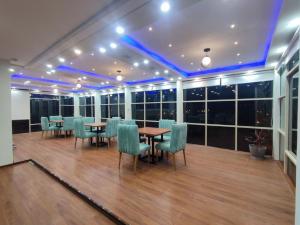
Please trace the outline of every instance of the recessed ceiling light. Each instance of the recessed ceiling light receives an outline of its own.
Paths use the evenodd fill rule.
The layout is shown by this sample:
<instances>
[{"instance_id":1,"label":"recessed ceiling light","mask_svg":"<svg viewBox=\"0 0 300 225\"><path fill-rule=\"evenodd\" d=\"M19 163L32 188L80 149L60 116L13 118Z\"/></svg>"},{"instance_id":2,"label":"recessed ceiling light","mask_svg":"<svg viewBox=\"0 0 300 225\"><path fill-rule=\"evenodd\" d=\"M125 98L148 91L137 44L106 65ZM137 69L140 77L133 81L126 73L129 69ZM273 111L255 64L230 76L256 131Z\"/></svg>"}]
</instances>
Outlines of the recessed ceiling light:
<instances>
[{"instance_id":1,"label":"recessed ceiling light","mask_svg":"<svg viewBox=\"0 0 300 225\"><path fill-rule=\"evenodd\" d=\"M175 78L170 78L170 81L173 81L174 79Z\"/></svg>"},{"instance_id":2,"label":"recessed ceiling light","mask_svg":"<svg viewBox=\"0 0 300 225\"><path fill-rule=\"evenodd\" d=\"M101 85L104 85L104 82L101 82Z\"/></svg>"},{"instance_id":3,"label":"recessed ceiling light","mask_svg":"<svg viewBox=\"0 0 300 225\"><path fill-rule=\"evenodd\" d=\"M288 22L288 27L290 28L294 28L300 26L300 18L294 18L296 19L292 19L292 20Z\"/></svg>"},{"instance_id":4,"label":"recessed ceiling light","mask_svg":"<svg viewBox=\"0 0 300 225\"><path fill-rule=\"evenodd\" d=\"M58 93L58 89L53 89L53 93Z\"/></svg>"},{"instance_id":5,"label":"recessed ceiling light","mask_svg":"<svg viewBox=\"0 0 300 225\"><path fill-rule=\"evenodd\" d=\"M15 69L11 68L7 69L11 72L15 72Z\"/></svg>"},{"instance_id":6,"label":"recessed ceiling light","mask_svg":"<svg viewBox=\"0 0 300 225\"><path fill-rule=\"evenodd\" d=\"M240 64L242 64L242 61L237 62Z\"/></svg>"},{"instance_id":7,"label":"recessed ceiling light","mask_svg":"<svg viewBox=\"0 0 300 225\"><path fill-rule=\"evenodd\" d=\"M76 86L76 88L81 88L83 86L79 83L77 83Z\"/></svg>"},{"instance_id":8,"label":"recessed ceiling light","mask_svg":"<svg viewBox=\"0 0 300 225\"><path fill-rule=\"evenodd\" d=\"M230 27L232 29L234 29L236 25L235 24L231 24Z\"/></svg>"},{"instance_id":9,"label":"recessed ceiling light","mask_svg":"<svg viewBox=\"0 0 300 225\"><path fill-rule=\"evenodd\" d=\"M48 68L52 68L54 66L51 64L46 64L47 69Z\"/></svg>"},{"instance_id":10,"label":"recessed ceiling light","mask_svg":"<svg viewBox=\"0 0 300 225\"><path fill-rule=\"evenodd\" d=\"M35 89L34 92L39 93L40 91L41 90Z\"/></svg>"},{"instance_id":11,"label":"recessed ceiling light","mask_svg":"<svg viewBox=\"0 0 300 225\"><path fill-rule=\"evenodd\" d=\"M113 42L111 44L110 42L110 46L112 49L116 49L117 48L117 44Z\"/></svg>"},{"instance_id":12,"label":"recessed ceiling light","mask_svg":"<svg viewBox=\"0 0 300 225\"><path fill-rule=\"evenodd\" d=\"M76 80L81 81L83 79L80 77Z\"/></svg>"},{"instance_id":13,"label":"recessed ceiling light","mask_svg":"<svg viewBox=\"0 0 300 225\"><path fill-rule=\"evenodd\" d=\"M102 47L100 47L99 50L100 53L106 53L106 49Z\"/></svg>"},{"instance_id":14,"label":"recessed ceiling light","mask_svg":"<svg viewBox=\"0 0 300 225\"><path fill-rule=\"evenodd\" d=\"M138 89L141 87L138 85L135 87Z\"/></svg>"},{"instance_id":15,"label":"recessed ceiling light","mask_svg":"<svg viewBox=\"0 0 300 225\"><path fill-rule=\"evenodd\" d=\"M238 56L240 56L240 53L235 54Z\"/></svg>"},{"instance_id":16,"label":"recessed ceiling light","mask_svg":"<svg viewBox=\"0 0 300 225\"><path fill-rule=\"evenodd\" d=\"M51 73L56 73L56 71L57 70L53 69L52 68Z\"/></svg>"},{"instance_id":17,"label":"recessed ceiling light","mask_svg":"<svg viewBox=\"0 0 300 225\"><path fill-rule=\"evenodd\" d=\"M59 57L58 60L59 62L64 63L65 61L66 60L62 57Z\"/></svg>"},{"instance_id":18,"label":"recessed ceiling light","mask_svg":"<svg viewBox=\"0 0 300 225\"><path fill-rule=\"evenodd\" d=\"M281 54L282 54L286 51L288 47L287 46L284 46L277 48L276 53Z\"/></svg>"},{"instance_id":19,"label":"recessed ceiling light","mask_svg":"<svg viewBox=\"0 0 300 225\"><path fill-rule=\"evenodd\" d=\"M190 65L194 65L194 62L191 62Z\"/></svg>"},{"instance_id":20,"label":"recessed ceiling light","mask_svg":"<svg viewBox=\"0 0 300 225\"><path fill-rule=\"evenodd\" d=\"M83 76L83 79L86 80L88 78L85 76Z\"/></svg>"},{"instance_id":21,"label":"recessed ceiling light","mask_svg":"<svg viewBox=\"0 0 300 225\"><path fill-rule=\"evenodd\" d=\"M165 13L167 13L170 9L170 3L168 1L164 1L164 3L163 1L160 7L160 10Z\"/></svg>"},{"instance_id":22,"label":"recessed ceiling light","mask_svg":"<svg viewBox=\"0 0 300 225\"><path fill-rule=\"evenodd\" d=\"M167 74L170 72L168 70L164 70L164 73Z\"/></svg>"},{"instance_id":23,"label":"recessed ceiling light","mask_svg":"<svg viewBox=\"0 0 300 225\"><path fill-rule=\"evenodd\" d=\"M92 71L95 71L95 68L92 68Z\"/></svg>"},{"instance_id":24,"label":"recessed ceiling light","mask_svg":"<svg viewBox=\"0 0 300 225\"><path fill-rule=\"evenodd\" d=\"M76 55L81 55L82 53L82 51L80 49L76 48L73 50Z\"/></svg>"},{"instance_id":25,"label":"recessed ceiling light","mask_svg":"<svg viewBox=\"0 0 300 225\"><path fill-rule=\"evenodd\" d=\"M148 59L144 59L143 63L146 65L149 64L149 60Z\"/></svg>"},{"instance_id":26,"label":"recessed ceiling light","mask_svg":"<svg viewBox=\"0 0 300 225\"><path fill-rule=\"evenodd\" d=\"M50 86L53 88L56 88L58 86L55 84Z\"/></svg>"},{"instance_id":27,"label":"recessed ceiling light","mask_svg":"<svg viewBox=\"0 0 300 225\"><path fill-rule=\"evenodd\" d=\"M252 70L250 70L245 73L247 74L253 74L255 72Z\"/></svg>"},{"instance_id":28,"label":"recessed ceiling light","mask_svg":"<svg viewBox=\"0 0 300 225\"><path fill-rule=\"evenodd\" d=\"M73 62L70 62L70 65L73 65Z\"/></svg>"},{"instance_id":29,"label":"recessed ceiling light","mask_svg":"<svg viewBox=\"0 0 300 225\"><path fill-rule=\"evenodd\" d=\"M224 79L224 75L222 74L221 73L218 77L222 79L223 77Z\"/></svg>"},{"instance_id":30,"label":"recessed ceiling light","mask_svg":"<svg viewBox=\"0 0 300 225\"><path fill-rule=\"evenodd\" d=\"M120 75L119 75L116 77L117 81L122 81L123 79L124 78Z\"/></svg>"},{"instance_id":31,"label":"recessed ceiling light","mask_svg":"<svg viewBox=\"0 0 300 225\"><path fill-rule=\"evenodd\" d=\"M138 67L139 65L139 63L138 62L134 62L133 65L134 67Z\"/></svg>"},{"instance_id":32,"label":"recessed ceiling light","mask_svg":"<svg viewBox=\"0 0 300 225\"><path fill-rule=\"evenodd\" d=\"M271 68L272 67L276 67L278 64L278 62L272 62L274 63L270 63Z\"/></svg>"},{"instance_id":33,"label":"recessed ceiling light","mask_svg":"<svg viewBox=\"0 0 300 225\"><path fill-rule=\"evenodd\" d=\"M154 29L150 26L148 29L148 31L152 31Z\"/></svg>"},{"instance_id":34,"label":"recessed ceiling light","mask_svg":"<svg viewBox=\"0 0 300 225\"><path fill-rule=\"evenodd\" d=\"M186 56L183 54L181 54L181 58L184 58Z\"/></svg>"},{"instance_id":35,"label":"recessed ceiling light","mask_svg":"<svg viewBox=\"0 0 300 225\"><path fill-rule=\"evenodd\" d=\"M95 56L94 55L93 51L92 53L90 53L91 56Z\"/></svg>"},{"instance_id":36,"label":"recessed ceiling light","mask_svg":"<svg viewBox=\"0 0 300 225\"><path fill-rule=\"evenodd\" d=\"M160 75L160 73L161 72L157 71L156 70L155 75Z\"/></svg>"},{"instance_id":37,"label":"recessed ceiling light","mask_svg":"<svg viewBox=\"0 0 300 225\"><path fill-rule=\"evenodd\" d=\"M116 28L116 32L119 34L124 34L125 30L122 26L117 26Z\"/></svg>"},{"instance_id":38,"label":"recessed ceiling light","mask_svg":"<svg viewBox=\"0 0 300 225\"><path fill-rule=\"evenodd\" d=\"M178 80L182 80L182 78L180 77L178 77Z\"/></svg>"},{"instance_id":39,"label":"recessed ceiling light","mask_svg":"<svg viewBox=\"0 0 300 225\"><path fill-rule=\"evenodd\" d=\"M114 61L114 65L118 64L117 63L117 61Z\"/></svg>"},{"instance_id":40,"label":"recessed ceiling light","mask_svg":"<svg viewBox=\"0 0 300 225\"><path fill-rule=\"evenodd\" d=\"M168 47L170 47L171 49L172 45L171 42L170 44L169 42Z\"/></svg>"},{"instance_id":41,"label":"recessed ceiling light","mask_svg":"<svg viewBox=\"0 0 300 225\"><path fill-rule=\"evenodd\" d=\"M106 81L106 84L109 84L109 81Z\"/></svg>"},{"instance_id":42,"label":"recessed ceiling light","mask_svg":"<svg viewBox=\"0 0 300 225\"><path fill-rule=\"evenodd\" d=\"M46 71L46 72L49 76L51 73L51 71Z\"/></svg>"},{"instance_id":43,"label":"recessed ceiling light","mask_svg":"<svg viewBox=\"0 0 300 225\"><path fill-rule=\"evenodd\" d=\"M238 41L236 41L235 40L234 45L238 45Z\"/></svg>"},{"instance_id":44,"label":"recessed ceiling light","mask_svg":"<svg viewBox=\"0 0 300 225\"><path fill-rule=\"evenodd\" d=\"M24 85L27 85L31 83L32 82L28 80L24 82Z\"/></svg>"}]
</instances>

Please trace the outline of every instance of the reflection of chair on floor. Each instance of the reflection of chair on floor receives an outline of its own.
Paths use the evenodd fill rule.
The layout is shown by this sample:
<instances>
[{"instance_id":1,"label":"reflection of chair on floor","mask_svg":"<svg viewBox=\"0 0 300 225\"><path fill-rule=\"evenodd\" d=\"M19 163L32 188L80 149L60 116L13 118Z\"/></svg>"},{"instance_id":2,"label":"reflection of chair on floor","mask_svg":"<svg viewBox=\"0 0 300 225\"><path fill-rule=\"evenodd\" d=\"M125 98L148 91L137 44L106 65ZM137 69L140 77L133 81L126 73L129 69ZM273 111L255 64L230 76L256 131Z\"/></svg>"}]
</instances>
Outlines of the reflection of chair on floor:
<instances>
[{"instance_id":1,"label":"reflection of chair on floor","mask_svg":"<svg viewBox=\"0 0 300 225\"><path fill-rule=\"evenodd\" d=\"M81 119L75 119L74 122L74 129L75 143L75 147L76 149L77 140L78 138L82 139L82 146L84 142L84 139L89 138L97 137L97 133L88 131L85 130L84 125L84 121Z\"/></svg>"},{"instance_id":2,"label":"reflection of chair on floor","mask_svg":"<svg viewBox=\"0 0 300 225\"><path fill-rule=\"evenodd\" d=\"M41 121L42 135L43 138L45 132L46 134L46 138L49 130L52 134L52 130L54 133L55 131L59 131L60 129L59 127L51 125L50 127L49 121L47 117L41 117Z\"/></svg>"},{"instance_id":3,"label":"reflection of chair on floor","mask_svg":"<svg viewBox=\"0 0 300 225\"><path fill-rule=\"evenodd\" d=\"M119 170L121 165L122 153L127 153L125 154L133 155L134 161L134 172L136 172L136 168L138 159L138 156L146 151L148 152L148 163L150 159L150 147L148 144L142 143L139 142L139 136L138 129L137 125L128 125L120 124L118 127L118 138L119 162Z\"/></svg>"}]
</instances>

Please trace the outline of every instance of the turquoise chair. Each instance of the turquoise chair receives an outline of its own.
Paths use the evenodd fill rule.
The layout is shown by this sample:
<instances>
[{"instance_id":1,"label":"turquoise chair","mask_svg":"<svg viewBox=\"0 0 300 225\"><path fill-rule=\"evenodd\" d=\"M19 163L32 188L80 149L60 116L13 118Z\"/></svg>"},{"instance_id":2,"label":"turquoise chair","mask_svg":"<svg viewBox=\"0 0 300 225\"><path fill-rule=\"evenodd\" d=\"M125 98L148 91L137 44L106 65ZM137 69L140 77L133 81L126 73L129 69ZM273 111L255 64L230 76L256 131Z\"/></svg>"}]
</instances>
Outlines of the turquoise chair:
<instances>
[{"instance_id":1,"label":"turquoise chair","mask_svg":"<svg viewBox=\"0 0 300 225\"><path fill-rule=\"evenodd\" d=\"M41 121L42 135L43 138L45 132L47 137L48 131L52 132L52 131L56 132L54 131L59 131L59 127L54 126L50 126L49 123L49 121L47 117L41 117Z\"/></svg>"},{"instance_id":2,"label":"turquoise chair","mask_svg":"<svg viewBox=\"0 0 300 225\"><path fill-rule=\"evenodd\" d=\"M95 122L95 118L93 117L82 117L82 118L84 122L84 124L89 123L94 123ZM90 127L86 126L83 128L87 131L90 131ZM95 131L95 129L92 130Z\"/></svg>"},{"instance_id":3,"label":"turquoise chair","mask_svg":"<svg viewBox=\"0 0 300 225\"><path fill-rule=\"evenodd\" d=\"M171 153L173 157L173 164L175 171L176 169L176 162L175 153L176 153L182 150L183 152L184 160L185 166L186 164L185 147L186 146L187 136L187 124L185 123L181 123L183 124L176 124L172 125L172 132L170 141L161 142L159 143L155 146L156 150L156 155L158 158L158 150L164 151L168 153Z\"/></svg>"},{"instance_id":4,"label":"turquoise chair","mask_svg":"<svg viewBox=\"0 0 300 225\"><path fill-rule=\"evenodd\" d=\"M134 120L122 120L121 119L120 124L131 125L136 125L136 121Z\"/></svg>"},{"instance_id":5,"label":"turquoise chair","mask_svg":"<svg viewBox=\"0 0 300 225\"><path fill-rule=\"evenodd\" d=\"M62 116L58 115L60 116L49 116L49 120L51 121L52 120L62 120L63 119ZM51 125L55 126L57 124L55 123L51 123Z\"/></svg>"},{"instance_id":6,"label":"turquoise chair","mask_svg":"<svg viewBox=\"0 0 300 225\"><path fill-rule=\"evenodd\" d=\"M84 142L84 139L89 138L97 137L97 133L93 132L86 131L84 128L84 123L83 119L75 119L74 122L74 129L75 143L75 147L76 149L77 140L78 138L82 139L82 146Z\"/></svg>"},{"instance_id":7,"label":"turquoise chair","mask_svg":"<svg viewBox=\"0 0 300 225\"><path fill-rule=\"evenodd\" d=\"M121 117L112 117L112 119L117 119L121 120Z\"/></svg>"},{"instance_id":8,"label":"turquoise chair","mask_svg":"<svg viewBox=\"0 0 300 225\"><path fill-rule=\"evenodd\" d=\"M99 137L103 138L107 138L108 140L108 148L110 145L111 138L113 138L117 136L117 133L118 125L120 122L120 120L118 119L108 119L106 122L106 124L105 131L101 133L97 134L99 135Z\"/></svg>"},{"instance_id":9,"label":"turquoise chair","mask_svg":"<svg viewBox=\"0 0 300 225\"><path fill-rule=\"evenodd\" d=\"M172 130L170 129L172 129L172 125L176 124L175 120L172 120L162 119L160 120L159 121L159 128L164 128ZM169 132L163 135L163 141L170 141L171 137L171 133L173 132ZM155 142L161 142L161 136L155 136L154 139Z\"/></svg>"},{"instance_id":10,"label":"turquoise chair","mask_svg":"<svg viewBox=\"0 0 300 225\"><path fill-rule=\"evenodd\" d=\"M131 125L119 124L118 127L117 138L118 142L119 160L119 171L121 166L122 153L125 153L133 156L134 160L134 172L136 172L136 168L138 159L138 156L146 151L148 152L148 161L149 163L150 151L150 146L146 144L142 143L139 142L139 138L138 127L137 125Z\"/></svg>"},{"instance_id":11,"label":"turquoise chair","mask_svg":"<svg viewBox=\"0 0 300 225\"><path fill-rule=\"evenodd\" d=\"M61 130L64 131L65 135L65 137L67 136L67 132L72 132L74 129L74 117L64 117L63 120L64 120L63 127L61 127Z\"/></svg>"}]
</instances>

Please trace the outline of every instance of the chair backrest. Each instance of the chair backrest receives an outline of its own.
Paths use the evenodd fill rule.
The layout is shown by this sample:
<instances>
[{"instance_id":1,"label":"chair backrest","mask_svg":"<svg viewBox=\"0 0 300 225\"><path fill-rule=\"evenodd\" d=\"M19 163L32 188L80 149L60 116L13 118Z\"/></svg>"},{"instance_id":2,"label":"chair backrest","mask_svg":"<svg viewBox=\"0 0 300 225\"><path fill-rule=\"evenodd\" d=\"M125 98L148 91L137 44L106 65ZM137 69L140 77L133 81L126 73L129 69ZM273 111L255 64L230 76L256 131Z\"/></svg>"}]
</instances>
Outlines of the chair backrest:
<instances>
[{"instance_id":1,"label":"chair backrest","mask_svg":"<svg viewBox=\"0 0 300 225\"><path fill-rule=\"evenodd\" d=\"M45 131L49 130L49 121L47 117L41 117L41 125L42 131Z\"/></svg>"},{"instance_id":2,"label":"chair backrest","mask_svg":"<svg viewBox=\"0 0 300 225\"><path fill-rule=\"evenodd\" d=\"M121 119L120 124L132 125L136 125L136 121L134 120L122 120Z\"/></svg>"},{"instance_id":3,"label":"chair backrest","mask_svg":"<svg viewBox=\"0 0 300 225\"><path fill-rule=\"evenodd\" d=\"M112 117L112 119L117 119L121 120L121 117Z\"/></svg>"},{"instance_id":4,"label":"chair backrest","mask_svg":"<svg viewBox=\"0 0 300 225\"><path fill-rule=\"evenodd\" d=\"M177 123L176 122L175 120L174 120L163 119L159 120L159 128L164 128L172 130L170 129L172 129L172 125ZM171 132L164 134L166 136L171 136Z\"/></svg>"},{"instance_id":5,"label":"chair backrest","mask_svg":"<svg viewBox=\"0 0 300 225\"><path fill-rule=\"evenodd\" d=\"M187 125L186 123L182 123L180 124L176 124L172 125L172 130L170 144L170 149L173 153L174 152L184 149L186 145L187 139Z\"/></svg>"},{"instance_id":6,"label":"chair backrest","mask_svg":"<svg viewBox=\"0 0 300 225\"><path fill-rule=\"evenodd\" d=\"M117 136L118 126L118 125L120 121L119 119L108 119L106 122L106 126L105 131L107 136L109 137L113 137Z\"/></svg>"},{"instance_id":7,"label":"chair backrest","mask_svg":"<svg viewBox=\"0 0 300 225\"><path fill-rule=\"evenodd\" d=\"M75 119L74 122L74 133L75 137L79 138L83 138L85 133L84 127L84 123L83 119Z\"/></svg>"},{"instance_id":8,"label":"chair backrest","mask_svg":"<svg viewBox=\"0 0 300 225\"><path fill-rule=\"evenodd\" d=\"M64 117L63 120L64 120L63 127L64 130L74 130L74 117Z\"/></svg>"},{"instance_id":9,"label":"chair backrest","mask_svg":"<svg viewBox=\"0 0 300 225\"><path fill-rule=\"evenodd\" d=\"M93 117L83 117L84 124L85 123L94 123L95 122L95 118Z\"/></svg>"},{"instance_id":10,"label":"chair backrest","mask_svg":"<svg viewBox=\"0 0 300 225\"><path fill-rule=\"evenodd\" d=\"M49 116L49 120L51 121L52 120L62 120L63 119L62 116Z\"/></svg>"},{"instance_id":11,"label":"chair backrest","mask_svg":"<svg viewBox=\"0 0 300 225\"><path fill-rule=\"evenodd\" d=\"M136 155L139 154L139 138L138 127L137 125L133 125L119 124L118 127L118 133L117 137L118 143L118 150L121 152L127 153L132 155Z\"/></svg>"}]
</instances>

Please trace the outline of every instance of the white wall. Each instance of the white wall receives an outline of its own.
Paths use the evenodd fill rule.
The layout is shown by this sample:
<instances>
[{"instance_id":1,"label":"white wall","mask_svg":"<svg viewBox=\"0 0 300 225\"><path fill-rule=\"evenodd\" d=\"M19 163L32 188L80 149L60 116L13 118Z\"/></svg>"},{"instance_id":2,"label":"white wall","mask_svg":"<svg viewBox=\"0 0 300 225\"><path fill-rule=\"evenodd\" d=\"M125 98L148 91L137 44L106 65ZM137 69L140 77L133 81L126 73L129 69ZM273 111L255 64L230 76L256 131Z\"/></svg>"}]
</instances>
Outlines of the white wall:
<instances>
[{"instance_id":1,"label":"white wall","mask_svg":"<svg viewBox=\"0 0 300 225\"><path fill-rule=\"evenodd\" d=\"M11 93L11 114L12 120L25 120L30 119L30 93L27 91L16 90L12 90Z\"/></svg>"}]
</instances>

